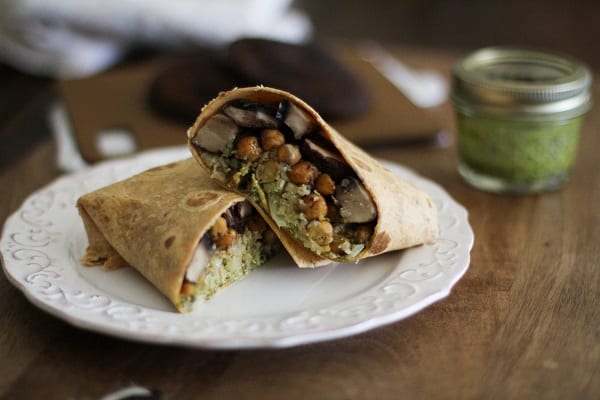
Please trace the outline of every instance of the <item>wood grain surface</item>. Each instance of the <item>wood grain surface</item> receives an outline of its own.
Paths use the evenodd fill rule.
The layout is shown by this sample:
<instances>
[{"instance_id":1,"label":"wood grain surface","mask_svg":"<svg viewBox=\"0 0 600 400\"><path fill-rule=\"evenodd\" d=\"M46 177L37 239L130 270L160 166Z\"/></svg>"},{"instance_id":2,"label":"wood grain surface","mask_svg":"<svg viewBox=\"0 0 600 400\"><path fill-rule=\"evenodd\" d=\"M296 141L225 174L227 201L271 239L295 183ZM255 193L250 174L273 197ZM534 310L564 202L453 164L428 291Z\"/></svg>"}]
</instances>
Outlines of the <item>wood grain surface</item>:
<instances>
[{"instance_id":1,"label":"wood grain surface","mask_svg":"<svg viewBox=\"0 0 600 400\"><path fill-rule=\"evenodd\" d=\"M134 343L75 328L37 309L0 273L0 399L97 399L113 391L134 384L157 390L164 398L173 399L533 399L600 399L600 200L599 147L600 106L597 102L584 124L578 161L571 182L559 191L533 196L498 196L471 189L462 182L456 172L457 159L455 147L441 148L422 146L381 148L372 150L373 155L398 162L439 183L468 210L475 237L470 268L448 297L405 320L345 339L278 350L208 351ZM55 148L48 133L39 132L45 138L0 172L0 224L18 208L26 196L61 174L55 167ZM600 98L600 87L597 80L594 89L595 98Z\"/></svg>"}]
</instances>

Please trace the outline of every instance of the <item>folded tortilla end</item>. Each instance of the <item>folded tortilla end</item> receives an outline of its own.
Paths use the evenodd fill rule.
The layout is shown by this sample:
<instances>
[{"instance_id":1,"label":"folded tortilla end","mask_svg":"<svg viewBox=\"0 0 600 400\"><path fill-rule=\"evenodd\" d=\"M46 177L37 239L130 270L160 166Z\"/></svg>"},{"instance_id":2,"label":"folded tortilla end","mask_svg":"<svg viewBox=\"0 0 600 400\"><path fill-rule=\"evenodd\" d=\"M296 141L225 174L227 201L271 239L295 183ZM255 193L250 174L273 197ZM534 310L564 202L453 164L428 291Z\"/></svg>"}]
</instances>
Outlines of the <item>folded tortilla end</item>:
<instances>
[{"instance_id":1,"label":"folded tortilla end","mask_svg":"<svg viewBox=\"0 0 600 400\"><path fill-rule=\"evenodd\" d=\"M246 202L243 197L223 189L201 171L196 162L190 159L157 167L84 195L78 199L77 206L88 237L88 247L81 261L85 265L103 265L108 270L129 266L136 270L168 298L179 312L189 312L220 289L241 278L267 260L278 248L279 243L272 234L267 241L264 237L260 218ZM211 233L217 222L224 224L218 232L226 235L222 243ZM197 274L189 273L193 262L202 264ZM200 250L204 250L206 257L194 258ZM247 228L252 222L257 229Z\"/></svg>"}]
</instances>

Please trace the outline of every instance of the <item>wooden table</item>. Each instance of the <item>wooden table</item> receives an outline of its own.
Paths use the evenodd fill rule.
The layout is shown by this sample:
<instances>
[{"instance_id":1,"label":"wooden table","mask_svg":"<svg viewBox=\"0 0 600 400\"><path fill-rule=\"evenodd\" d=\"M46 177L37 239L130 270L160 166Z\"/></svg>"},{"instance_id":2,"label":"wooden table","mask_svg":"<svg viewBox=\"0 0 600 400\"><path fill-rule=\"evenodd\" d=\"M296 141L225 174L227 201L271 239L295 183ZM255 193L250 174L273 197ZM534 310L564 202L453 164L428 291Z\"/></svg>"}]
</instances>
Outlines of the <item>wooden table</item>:
<instances>
[{"instance_id":1,"label":"wooden table","mask_svg":"<svg viewBox=\"0 0 600 400\"><path fill-rule=\"evenodd\" d=\"M517 197L486 194L466 186L456 173L457 160L455 147L406 146L372 149L374 155L404 164L443 186L456 200L467 208L475 239L470 268L448 297L407 319L349 338L279 350L210 351L130 342L79 329L37 309L0 273L0 397L8 399L95 399L132 384L153 388L169 399L411 399L600 399L600 200L599 147L600 106L597 102L585 122L578 161L571 182L560 191L539 195ZM30 123L27 117L12 123L10 131L28 139L28 150L0 171L0 222L15 211L28 194L60 175L55 166L55 146L43 125ZM600 98L600 83L594 85L595 98ZM44 117L35 113L30 118L40 120ZM31 135L31 129L40 129L37 135Z\"/></svg>"}]
</instances>

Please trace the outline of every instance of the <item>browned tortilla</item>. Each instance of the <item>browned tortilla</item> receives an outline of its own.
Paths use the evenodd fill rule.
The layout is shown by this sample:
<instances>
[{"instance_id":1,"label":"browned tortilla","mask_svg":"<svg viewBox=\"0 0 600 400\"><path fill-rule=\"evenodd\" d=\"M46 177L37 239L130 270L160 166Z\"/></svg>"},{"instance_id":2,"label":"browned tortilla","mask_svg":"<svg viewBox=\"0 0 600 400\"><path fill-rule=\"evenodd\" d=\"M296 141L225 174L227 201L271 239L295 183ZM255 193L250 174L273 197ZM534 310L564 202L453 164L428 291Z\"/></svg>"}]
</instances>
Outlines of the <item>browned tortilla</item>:
<instances>
[{"instance_id":1,"label":"browned tortilla","mask_svg":"<svg viewBox=\"0 0 600 400\"><path fill-rule=\"evenodd\" d=\"M192 140L204 124L230 101L243 99L276 107L283 97L308 113L313 117L320 129L320 134L334 145L345 160L354 170L374 199L378 214L378 219L372 239L363 251L357 256L356 260L395 250L401 249L434 241L438 234L437 211L432 199L425 193L399 177L364 151L346 139L322 119L320 115L307 104L290 93L272 88L259 86L246 88L237 88L220 94L203 108L195 123L188 131L188 144L196 160L210 173L209 169L203 162ZM327 260L313 253L308 252L306 248L298 242L289 238L261 208L255 205L280 237L288 237L283 243L296 262L301 267L312 267L324 264Z\"/></svg>"},{"instance_id":2,"label":"browned tortilla","mask_svg":"<svg viewBox=\"0 0 600 400\"><path fill-rule=\"evenodd\" d=\"M230 206L245 199L229 190L224 190L199 169L197 164L192 158L158 167L82 196L76 203L88 236L89 244L82 262L87 265L104 264L108 269L128 265L136 269L163 293L181 312L180 293L187 268L202 236Z\"/></svg>"}]
</instances>

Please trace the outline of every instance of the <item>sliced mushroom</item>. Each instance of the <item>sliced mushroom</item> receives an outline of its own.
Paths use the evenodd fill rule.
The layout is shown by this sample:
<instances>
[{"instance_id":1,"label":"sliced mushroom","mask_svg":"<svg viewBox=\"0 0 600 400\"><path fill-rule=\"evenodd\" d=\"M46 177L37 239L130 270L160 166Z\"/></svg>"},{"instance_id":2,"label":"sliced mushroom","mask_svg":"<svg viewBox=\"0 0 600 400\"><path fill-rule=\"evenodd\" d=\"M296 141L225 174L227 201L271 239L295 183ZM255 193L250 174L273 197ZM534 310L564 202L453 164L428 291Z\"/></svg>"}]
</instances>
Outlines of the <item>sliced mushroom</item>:
<instances>
[{"instance_id":1,"label":"sliced mushroom","mask_svg":"<svg viewBox=\"0 0 600 400\"><path fill-rule=\"evenodd\" d=\"M303 157L317 166L322 172L326 172L335 180L354 174L350 167L340 155L319 145L314 141L308 138L304 140L301 146L301 152Z\"/></svg>"},{"instance_id":2,"label":"sliced mushroom","mask_svg":"<svg viewBox=\"0 0 600 400\"><path fill-rule=\"evenodd\" d=\"M242 201L229 208L223 215L226 221L228 226L233 228L239 233L243 232L245 228L244 220L248 218L254 211L252 205L247 201Z\"/></svg>"},{"instance_id":3,"label":"sliced mushroom","mask_svg":"<svg viewBox=\"0 0 600 400\"><path fill-rule=\"evenodd\" d=\"M258 103L249 102L241 100L229 103L223 107L223 112L232 119L233 119L238 126L248 128L274 129L278 127L278 122L275 117L276 111L268 107Z\"/></svg>"},{"instance_id":4,"label":"sliced mushroom","mask_svg":"<svg viewBox=\"0 0 600 400\"><path fill-rule=\"evenodd\" d=\"M208 266L213 253L212 248L210 241L209 235L205 235L201 241L199 242L198 246L186 271L186 279L191 282L197 282L200 275L204 269Z\"/></svg>"},{"instance_id":5,"label":"sliced mushroom","mask_svg":"<svg viewBox=\"0 0 600 400\"><path fill-rule=\"evenodd\" d=\"M304 111L286 99L282 99L277 110L277 116L292 132L295 139L299 140L313 131L316 127L312 117Z\"/></svg>"},{"instance_id":6,"label":"sliced mushroom","mask_svg":"<svg viewBox=\"0 0 600 400\"><path fill-rule=\"evenodd\" d=\"M248 201L241 201L243 202L236 203L234 207L235 211L239 216L240 219L245 219L254 213L254 209L250 202Z\"/></svg>"},{"instance_id":7,"label":"sliced mushroom","mask_svg":"<svg viewBox=\"0 0 600 400\"><path fill-rule=\"evenodd\" d=\"M372 221L377 217L377 213L375 205L372 200L370 195L362 183L353 177L348 177L341 180L341 182L336 186L335 197L340 206L340 215L344 223L363 223Z\"/></svg>"},{"instance_id":8,"label":"sliced mushroom","mask_svg":"<svg viewBox=\"0 0 600 400\"><path fill-rule=\"evenodd\" d=\"M240 131L240 129L232 119L223 114L216 114L210 118L198 132L192 140L193 144L200 147L205 150L214 153L222 152L228 144L233 142L235 138Z\"/></svg>"}]
</instances>

